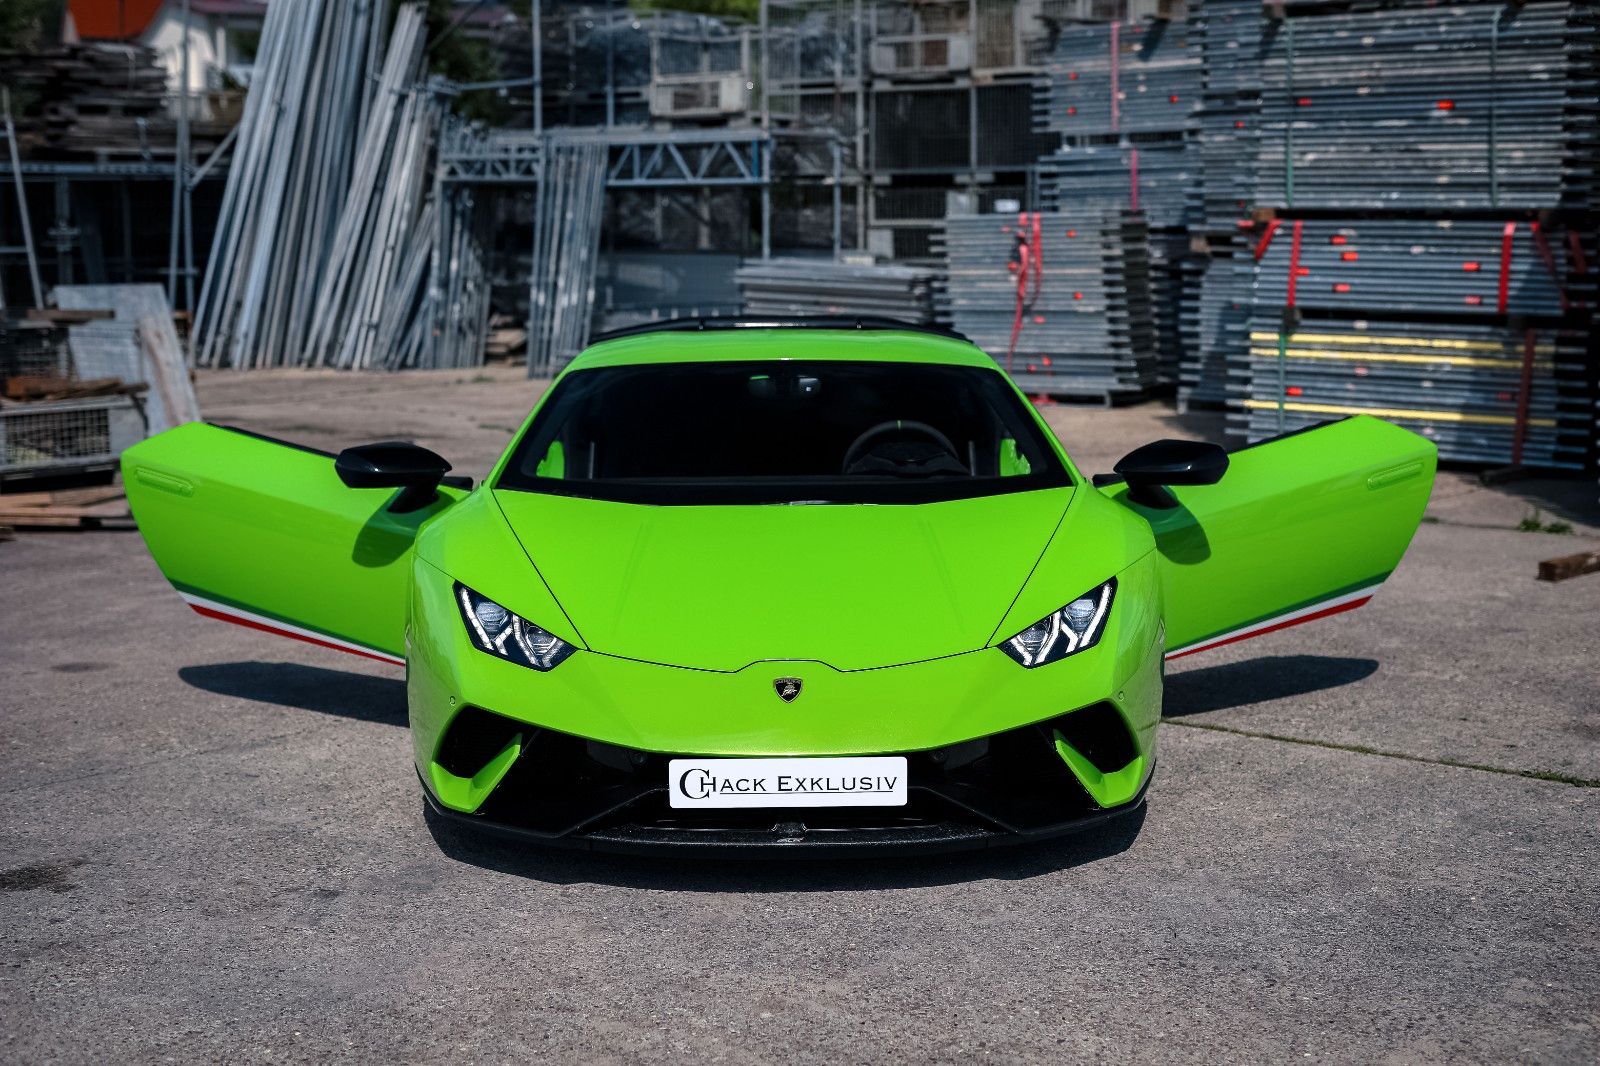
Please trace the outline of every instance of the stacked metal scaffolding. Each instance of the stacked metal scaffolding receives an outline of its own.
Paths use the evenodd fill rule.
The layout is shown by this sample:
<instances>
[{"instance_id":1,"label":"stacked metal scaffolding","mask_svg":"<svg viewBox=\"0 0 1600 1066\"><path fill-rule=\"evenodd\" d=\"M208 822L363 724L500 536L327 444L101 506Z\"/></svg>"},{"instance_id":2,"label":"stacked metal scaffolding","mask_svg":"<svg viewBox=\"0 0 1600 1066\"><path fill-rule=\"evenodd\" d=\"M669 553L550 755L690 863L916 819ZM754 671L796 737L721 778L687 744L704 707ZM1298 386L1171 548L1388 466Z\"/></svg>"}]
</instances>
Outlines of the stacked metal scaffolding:
<instances>
[{"instance_id":1,"label":"stacked metal scaffolding","mask_svg":"<svg viewBox=\"0 0 1600 1066\"><path fill-rule=\"evenodd\" d=\"M356 175L357 149L373 108L388 108L399 93L415 81L415 60L422 24L421 5L405 4L397 14L392 62L382 63L385 5L344 4L327 0L279 0L268 7L261 41L195 321L197 363L246 367L307 363L318 305L323 305L324 270Z\"/></svg>"},{"instance_id":2,"label":"stacked metal scaffolding","mask_svg":"<svg viewBox=\"0 0 1600 1066\"><path fill-rule=\"evenodd\" d=\"M416 84L421 74L425 31L419 7L401 7L376 98L366 115L347 196L329 244L303 362L345 368L392 365L415 306L437 233L435 200L424 203L429 177L429 149L438 123L439 105Z\"/></svg>"},{"instance_id":3,"label":"stacked metal scaffolding","mask_svg":"<svg viewBox=\"0 0 1600 1066\"><path fill-rule=\"evenodd\" d=\"M1154 314L1156 353L1162 381L1176 381L1185 342L1180 320L1185 283L1195 277L1189 266L1189 228L1196 218L1191 191L1199 185L1199 160L1193 145L1203 80L1200 54L1187 23L1155 19L1071 26L1061 31L1046 66L1048 85L1038 123L1063 135L1063 148L1039 161L1039 200L1044 209L1123 208L1142 211L1150 226L1150 294Z\"/></svg>"},{"instance_id":4,"label":"stacked metal scaffolding","mask_svg":"<svg viewBox=\"0 0 1600 1066\"><path fill-rule=\"evenodd\" d=\"M933 270L927 268L806 258L747 260L736 273L746 315L865 315L886 316L910 322L925 323L933 321Z\"/></svg>"},{"instance_id":5,"label":"stacked metal scaffolding","mask_svg":"<svg viewBox=\"0 0 1600 1066\"><path fill-rule=\"evenodd\" d=\"M1148 134L1165 135L1185 130L1199 103L1202 80L1201 58L1189 38L1189 24L1154 18L1145 22L1075 25L1062 30L1045 67L1048 83L1041 124L1069 138Z\"/></svg>"},{"instance_id":6,"label":"stacked metal scaffolding","mask_svg":"<svg viewBox=\"0 0 1600 1066\"><path fill-rule=\"evenodd\" d=\"M1372 11L1318 11L1288 18L1269 39L1263 70L1263 104L1259 199L1262 204L1302 208L1502 209L1593 208L1600 174L1600 50L1600 12L1590 0L1536 0L1527 3L1411 4Z\"/></svg>"},{"instance_id":7,"label":"stacked metal scaffolding","mask_svg":"<svg viewBox=\"0 0 1600 1066\"><path fill-rule=\"evenodd\" d=\"M1138 395L1159 381L1149 290L1148 231L1137 211L1081 210L1007 216L973 215L947 218L944 229L945 284L939 298L942 315L958 330L994 357L1025 390L1044 394L1111 401Z\"/></svg>"},{"instance_id":8,"label":"stacked metal scaffolding","mask_svg":"<svg viewBox=\"0 0 1600 1066\"><path fill-rule=\"evenodd\" d=\"M554 141L550 143L536 197L528 359L530 373L541 376L557 373L586 346L589 338L609 150L604 142L590 140Z\"/></svg>"},{"instance_id":9,"label":"stacked metal scaffolding","mask_svg":"<svg viewBox=\"0 0 1600 1066\"><path fill-rule=\"evenodd\" d=\"M1600 15L1591 4L1570 2L1477 3L1446 7L1415 0L1361 12L1334 5L1290 4L1284 19L1267 23L1257 199L1277 210L1259 213L1249 230L1257 271L1247 359L1235 378L1243 399L1235 427L1254 439L1340 415L1371 412L1434 438L1445 460L1580 467L1593 454L1596 349L1593 326L1597 301L1596 176L1600 155Z\"/></svg>"},{"instance_id":10,"label":"stacked metal scaffolding","mask_svg":"<svg viewBox=\"0 0 1600 1066\"><path fill-rule=\"evenodd\" d=\"M1182 318L1184 339L1178 389L1179 406L1221 407L1228 399L1230 365L1243 373L1247 368L1238 357L1245 347L1252 298L1253 242L1249 220L1254 203L1261 103L1260 75L1266 21L1260 0L1198 0L1190 6L1192 38L1198 45L1205 74L1196 144L1200 179L1190 187L1190 216L1201 254L1185 261L1192 279L1184 291Z\"/></svg>"},{"instance_id":11,"label":"stacked metal scaffolding","mask_svg":"<svg viewBox=\"0 0 1600 1066\"><path fill-rule=\"evenodd\" d=\"M1516 452L1524 465L1581 469L1590 445L1594 411L1586 381L1591 339L1586 331L1535 325L1512 329L1493 324L1401 322L1366 320L1305 320L1285 338L1277 317L1263 312L1251 320L1248 352L1259 386L1245 400L1241 426L1252 440L1355 413L1370 413L1434 439L1444 459L1503 464Z\"/></svg>"}]
</instances>

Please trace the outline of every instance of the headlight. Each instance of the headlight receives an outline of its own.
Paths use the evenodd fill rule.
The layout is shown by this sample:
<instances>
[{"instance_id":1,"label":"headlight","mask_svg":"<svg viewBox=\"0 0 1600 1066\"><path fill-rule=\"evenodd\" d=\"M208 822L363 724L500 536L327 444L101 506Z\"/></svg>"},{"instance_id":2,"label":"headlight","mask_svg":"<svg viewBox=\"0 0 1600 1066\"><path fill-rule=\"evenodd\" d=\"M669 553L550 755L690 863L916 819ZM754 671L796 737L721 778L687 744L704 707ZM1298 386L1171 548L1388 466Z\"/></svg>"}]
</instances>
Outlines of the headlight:
<instances>
[{"instance_id":1,"label":"headlight","mask_svg":"<svg viewBox=\"0 0 1600 1066\"><path fill-rule=\"evenodd\" d=\"M573 646L457 582L454 587L456 599L472 643L481 650L502 659L541 671L552 670L574 652Z\"/></svg>"},{"instance_id":2,"label":"headlight","mask_svg":"<svg viewBox=\"0 0 1600 1066\"><path fill-rule=\"evenodd\" d=\"M1116 588L1117 581L1113 578L1069 603L1001 644L1001 649L1024 667L1032 668L1052 662L1094 646L1103 633Z\"/></svg>"}]
</instances>

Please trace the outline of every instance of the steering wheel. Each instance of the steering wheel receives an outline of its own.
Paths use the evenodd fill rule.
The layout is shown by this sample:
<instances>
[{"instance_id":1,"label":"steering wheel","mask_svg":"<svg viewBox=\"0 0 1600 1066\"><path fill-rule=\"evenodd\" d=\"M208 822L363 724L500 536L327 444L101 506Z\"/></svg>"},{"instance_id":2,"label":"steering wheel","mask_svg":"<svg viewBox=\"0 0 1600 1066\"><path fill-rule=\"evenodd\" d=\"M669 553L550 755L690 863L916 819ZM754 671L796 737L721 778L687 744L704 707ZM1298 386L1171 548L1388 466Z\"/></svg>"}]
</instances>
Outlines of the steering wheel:
<instances>
[{"instance_id":1,"label":"steering wheel","mask_svg":"<svg viewBox=\"0 0 1600 1066\"><path fill-rule=\"evenodd\" d=\"M924 422L897 420L891 420L874 425L858 436L847 449L842 465L842 473L849 473L850 469L861 457L869 445L879 438L891 433L902 432L918 434L931 440L959 461L959 453L949 438L936 428Z\"/></svg>"}]
</instances>

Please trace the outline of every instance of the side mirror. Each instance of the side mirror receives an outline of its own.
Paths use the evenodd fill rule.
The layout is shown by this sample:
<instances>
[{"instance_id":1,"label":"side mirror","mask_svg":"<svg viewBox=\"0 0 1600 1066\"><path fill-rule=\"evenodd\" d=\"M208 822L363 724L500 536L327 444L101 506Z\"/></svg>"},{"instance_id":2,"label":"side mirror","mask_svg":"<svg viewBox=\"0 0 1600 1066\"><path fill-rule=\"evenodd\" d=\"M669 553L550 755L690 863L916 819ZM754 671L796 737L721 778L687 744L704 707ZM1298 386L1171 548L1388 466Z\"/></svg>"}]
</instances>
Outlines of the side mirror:
<instances>
[{"instance_id":1,"label":"side mirror","mask_svg":"<svg viewBox=\"0 0 1600 1066\"><path fill-rule=\"evenodd\" d=\"M451 467L447 461L433 451L408 442L382 442L346 448L335 459L335 470L342 483L351 488L403 488L401 492L389 506L388 510L395 513L413 512L430 504L437 496L437 487Z\"/></svg>"},{"instance_id":2,"label":"side mirror","mask_svg":"<svg viewBox=\"0 0 1600 1066\"><path fill-rule=\"evenodd\" d=\"M1214 443L1167 439L1150 443L1134 450L1117 462L1113 468L1129 485L1128 500L1145 507L1165 509L1177 506L1177 501L1164 487L1171 485L1205 485L1218 483L1229 466L1228 452Z\"/></svg>"}]
</instances>

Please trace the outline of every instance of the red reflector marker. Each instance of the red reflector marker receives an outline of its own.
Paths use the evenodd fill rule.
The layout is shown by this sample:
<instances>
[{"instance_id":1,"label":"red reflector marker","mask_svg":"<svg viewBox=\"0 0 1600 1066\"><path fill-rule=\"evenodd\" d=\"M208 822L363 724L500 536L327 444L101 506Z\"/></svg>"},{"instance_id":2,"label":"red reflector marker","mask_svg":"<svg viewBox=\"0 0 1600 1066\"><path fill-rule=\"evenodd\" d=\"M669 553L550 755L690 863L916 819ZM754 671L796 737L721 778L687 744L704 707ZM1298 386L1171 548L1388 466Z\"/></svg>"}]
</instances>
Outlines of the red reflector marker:
<instances>
[{"instance_id":1,"label":"red reflector marker","mask_svg":"<svg viewBox=\"0 0 1600 1066\"><path fill-rule=\"evenodd\" d=\"M1462 270L1465 272L1478 272L1481 268L1481 264L1476 261L1467 261L1462 263Z\"/></svg>"},{"instance_id":2,"label":"red reflector marker","mask_svg":"<svg viewBox=\"0 0 1600 1066\"><path fill-rule=\"evenodd\" d=\"M1042 324L1046 321L1045 316L1041 315L1034 315L1033 320L1034 324ZM1046 361L1048 365L1048 360L1046 360Z\"/></svg>"},{"instance_id":3,"label":"red reflector marker","mask_svg":"<svg viewBox=\"0 0 1600 1066\"><path fill-rule=\"evenodd\" d=\"M1173 94L1169 96L1169 103L1175 104L1179 102L1180 98L1178 94Z\"/></svg>"},{"instance_id":4,"label":"red reflector marker","mask_svg":"<svg viewBox=\"0 0 1600 1066\"><path fill-rule=\"evenodd\" d=\"M1302 107L1310 106L1312 102L1311 98L1307 97L1301 97L1296 100L1296 105Z\"/></svg>"},{"instance_id":5,"label":"red reflector marker","mask_svg":"<svg viewBox=\"0 0 1600 1066\"><path fill-rule=\"evenodd\" d=\"M1043 365L1048 367L1048 366L1052 365L1052 361L1050 357L1044 356L1042 360Z\"/></svg>"},{"instance_id":6,"label":"red reflector marker","mask_svg":"<svg viewBox=\"0 0 1600 1066\"><path fill-rule=\"evenodd\" d=\"M1330 244L1337 245L1342 245L1346 244L1348 239L1345 235L1339 234L1335 234L1330 237Z\"/></svg>"},{"instance_id":7,"label":"red reflector marker","mask_svg":"<svg viewBox=\"0 0 1600 1066\"><path fill-rule=\"evenodd\" d=\"M1291 397L1297 397L1303 395L1303 389L1298 386L1290 386L1285 389L1287 395Z\"/></svg>"},{"instance_id":8,"label":"red reflector marker","mask_svg":"<svg viewBox=\"0 0 1600 1066\"><path fill-rule=\"evenodd\" d=\"M1069 80L1075 81L1078 80L1078 72L1074 71L1069 73Z\"/></svg>"},{"instance_id":9,"label":"red reflector marker","mask_svg":"<svg viewBox=\"0 0 1600 1066\"><path fill-rule=\"evenodd\" d=\"M1240 129L1245 128L1246 124L1244 120L1236 120L1235 125L1235 129Z\"/></svg>"},{"instance_id":10,"label":"red reflector marker","mask_svg":"<svg viewBox=\"0 0 1600 1066\"><path fill-rule=\"evenodd\" d=\"M1074 300L1083 300L1083 293L1080 291L1074 291L1073 296Z\"/></svg>"},{"instance_id":11,"label":"red reflector marker","mask_svg":"<svg viewBox=\"0 0 1600 1066\"><path fill-rule=\"evenodd\" d=\"M1068 116L1077 114L1077 110L1075 106L1070 106L1067 108L1067 112Z\"/></svg>"},{"instance_id":12,"label":"red reflector marker","mask_svg":"<svg viewBox=\"0 0 1600 1066\"><path fill-rule=\"evenodd\" d=\"M1350 283L1340 282L1333 285L1333 291L1336 293L1347 293L1351 291L1351 287Z\"/></svg>"},{"instance_id":13,"label":"red reflector marker","mask_svg":"<svg viewBox=\"0 0 1600 1066\"><path fill-rule=\"evenodd\" d=\"M1450 111L1454 109L1455 105L1454 100L1439 100L1436 105L1437 109L1444 111Z\"/></svg>"},{"instance_id":14,"label":"red reflector marker","mask_svg":"<svg viewBox=\"0 0 1600 1066\"><path fill-rule=\"evenodd\" d=\"M1482 302L1481 296L1475 295L1470 295L1465 298L1465 303L1470 306L1479 306Z\"/></svg>"},{"instance_id":15,"label":"red reflector marker","mask_svg":"<svg viewBox=\"0 0 1600 1066\"><path fill-rule=\"evenodd\" d=\"M1303 266L1295 268L1295 275L1300 277L1309 276L1310 272L1310 268Z\"/></svg>"},{"instance_id":16,"label":"red reflector marker","mask_svg":"<svg viewBox=\"0 0 1600 1066\"><path fill-rule=\"evenodd\" d=\"M1354 251L1346 251L1341 254L1341 259L1344 261L1358 261L1359 257L1358 253Z\"/></svg>"}]
</instances>

